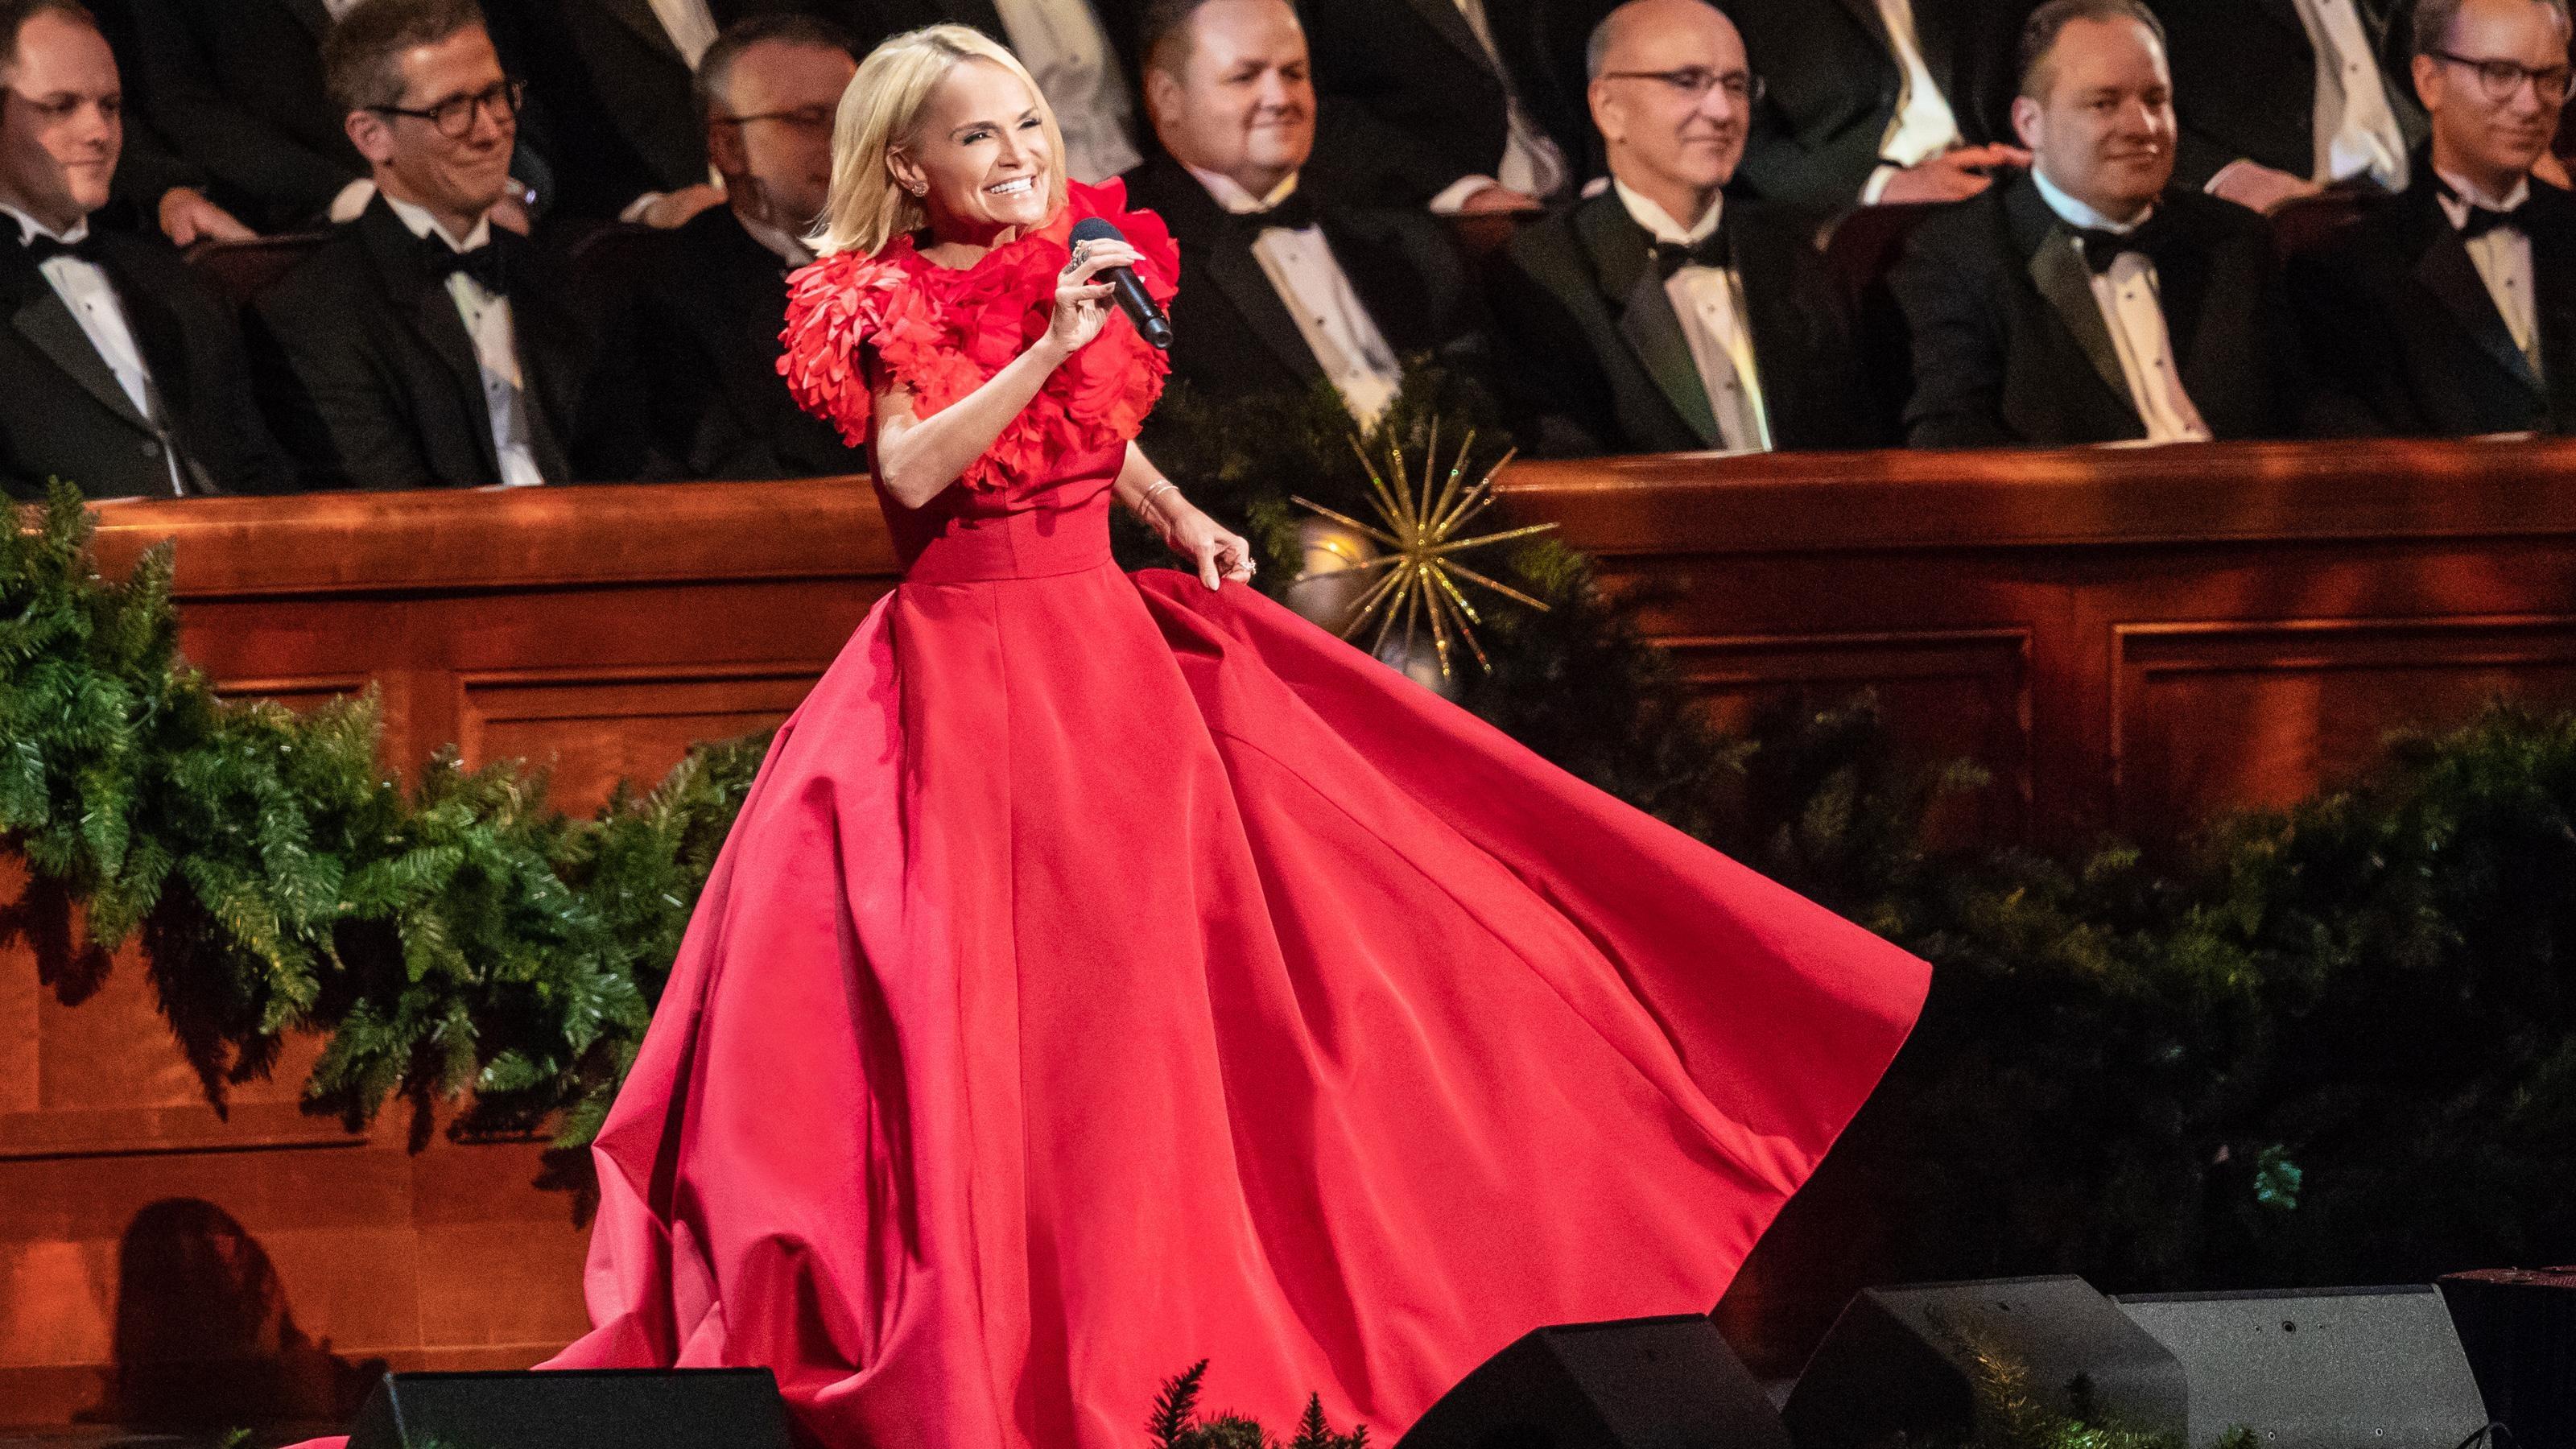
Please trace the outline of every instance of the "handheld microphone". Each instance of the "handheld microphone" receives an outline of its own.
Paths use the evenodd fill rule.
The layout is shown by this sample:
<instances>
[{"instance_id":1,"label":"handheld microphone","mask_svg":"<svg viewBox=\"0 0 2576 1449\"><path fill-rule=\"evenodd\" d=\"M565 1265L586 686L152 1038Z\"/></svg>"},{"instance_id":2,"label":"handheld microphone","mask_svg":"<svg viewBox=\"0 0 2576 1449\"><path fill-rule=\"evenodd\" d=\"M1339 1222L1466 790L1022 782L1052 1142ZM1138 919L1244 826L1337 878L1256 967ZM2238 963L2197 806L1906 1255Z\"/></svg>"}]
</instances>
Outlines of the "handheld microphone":
<instances>
[{"instance_id":1,"label":"handheld microphone","mask_svg":"<svg viewBox=\"0 0 2576 1449\"><path fill-rule=\"evenodd\" d=\"M1115 301L1146 341L1168 352L1174 335L1168 318L1131 267L1117 266L1095 273L1095 280L1111 284ZM1091 216L1074 224L1070 241L1126 241L1121 231L1106 219Z\"/></svg>"}]
</instances>

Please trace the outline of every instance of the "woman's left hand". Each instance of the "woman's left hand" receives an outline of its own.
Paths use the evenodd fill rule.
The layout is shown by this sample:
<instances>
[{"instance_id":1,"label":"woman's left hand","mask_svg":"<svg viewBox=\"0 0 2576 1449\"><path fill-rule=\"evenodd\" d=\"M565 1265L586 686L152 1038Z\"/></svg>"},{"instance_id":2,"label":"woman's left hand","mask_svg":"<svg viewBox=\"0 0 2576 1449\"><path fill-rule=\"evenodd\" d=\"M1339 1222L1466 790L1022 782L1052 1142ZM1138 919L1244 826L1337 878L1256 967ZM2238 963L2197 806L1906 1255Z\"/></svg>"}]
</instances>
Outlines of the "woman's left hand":
<instances>
[{"instance_id":1,"label":"woman's left hand","mask_svg":"<svg viewBox=\"0 0 2576 1449\"><path fill-rule=\"evenodd\" d=\"M1196 507L1183 504L1164 530L1164 541L1177 554L1192 561L1203 583L1211 590L1219 589L1222 579L1248 583L1254 574L1253 552L1248 540L1226 529Z\"/></svg>"}]
</instances>

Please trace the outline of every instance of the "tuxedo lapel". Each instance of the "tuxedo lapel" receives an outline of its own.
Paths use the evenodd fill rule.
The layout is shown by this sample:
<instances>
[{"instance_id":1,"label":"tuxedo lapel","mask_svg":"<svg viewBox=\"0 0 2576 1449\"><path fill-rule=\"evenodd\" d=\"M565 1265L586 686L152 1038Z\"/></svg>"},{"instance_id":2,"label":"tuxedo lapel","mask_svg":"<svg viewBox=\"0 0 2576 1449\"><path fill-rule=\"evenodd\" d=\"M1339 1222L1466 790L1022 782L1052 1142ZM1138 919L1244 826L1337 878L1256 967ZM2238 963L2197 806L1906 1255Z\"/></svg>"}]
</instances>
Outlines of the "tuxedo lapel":
<instances>
[{"instance_id":1,"label":"tuxedo lapel","mask_svg":"<svg viewBox=\"0 0 2576 1449\"><path fill-rule=\"evenodd\" d=\"M2154 266L2158 304L2166 330L2169 351L2186 395L2196 398L2227 397L2238 390L2243 379L2206 376L2201 346L2204 337L2215 344L2224 328L2210 328L2210 247L2199 238L2183 237L2179 244L2156 246L2148 253ZM2225 353L2213 350L2209 365Z\"/></svg>"},{"instance_id":2,"label":"tuxedo lapel","mask_svg":"<svg viewBox=\"0 0 2576 1449\"><path fill-rule=\"evenodd\" d=\"M2532 232L2533 267L2542 377L2551 402L2551 414L2558 428L2576 430L2576 198L2535 181Z\"/></svg>"},{"instance_id":3,"label":"tuxedo lapel","mask_svg":"<svg viewBox=\"0 0 2576 1449\"><path fill-rule=\"evenodd\" d=\"M362 228L371 258L397 315L449 374L466 417L475 424L467 429L493 480L501 478L498 451L491 435L490 414L484 396L479 362L453 297L442 281L432 276L417 254L423 241L413 236L379 196L355 224Z\"/></svg>"},{"instance_id":4,"label":"tuxedo lapel","mask_svg":"<svg viewBox=\"0 0 2576 1449\"><path fill-rule=\"evenodd\" d=\"M1652 239L1629 216L1615 192L1583 204L1574 220L1604 301L1615 318L1617 329L1653 383L1705 446L1720 447L1724 439L1680 324L1652 260Z\"/></svg>"},{"instance_id":5,"label":"tuxedo lapel","mask_svg":"<svg viewBox=\"0 0 2576 1449\"><path fill-rule=\"evenodd\" d=\"M111 263L106 269L115 285L121 308L146 371L145 390L155 433L178 461L194 491L205 493L219 491L203 464L179 438L180 419L187 416L192 401L186 335L180 319L163 298L144 286L128 285L121 269Z\"/></svg>"},{"instance_id":6,"label":"tuxedo lapel","mask_svg":"<svg viewBox=\"0 0 2576 1449\"><path fill-rule=\"evenodd\" d=\"M1455 0L1405 0L1425 22L1453 47L1462 52L1482 68L1491 69L1492 61Z\"/></svg>"},{"instance_id":7,"label":"tuxedo lapel","mask_svg":"<svg viewBox=\"0 0 2576 1449\"><path fill-rule=\"evenodd\" d=\"M155 432L150 421L136 407L63 300L39 275L35 287L24 292L12 318L12 326L33 346L112 413L145 434Z\"/></svg>"},{"instance_id":8,"label":"tuxedo lapel","mask_svg":"<svg viewBox=\"0 0 2576 1449\"><path fill-rule=\"evenodd\" d=\"M630 29L653 48L673 61L685 65L686 61L672 40L648 0L594 0L613 18Z\"/></svg>"},{"instance_id":9,"label":"tuxedo lapel","mask_svg":"<svg viewBox=\"0 0 2576 1449\"><path fill-rule=\"evenodd\" d=\"M1322 368L1251 248L1259 233L1252 225L1226 218L1216 241L1208 249L1207 267L1209 276L1255 337L1298 377L1309 382L1322 377Z\"/></svg>"},{"instance_id":10,"label":"tuxedo lapel","mask_svg":"<svg viewBox=\"0 0 2576 1449\"><path fill-rule=\"evenodd\" d=\"M573 481L568 440L562 429L575 424L582 380L572 360L550 343L573 336L578 322L555 305L556 291L541 285L515 287L511 305L513 339L521 373L520 406L532 453L541 475L550 482ZM534 245L511 230L494 227L489 245L502 249L507 276L530 278L538 273ZM478 398L481 384L479 360L473 363ZM487 412L482 437L490 436Z\"/></svg>"},{"instance_id":11,"label":"tuxedo lapel","mask_svg":"<svg viewBox=\"0 0 2576 1449\"><path fill-rule=\"evenodd\" d=\"M2041 297L2049 306L2118 406L2134 418L2137 411L2116 346L2091 287L2091 274L2066 227L2049 208L2028 176L2010 183L2002 202L2006 228L2012 243L2026 259L2026 274Z\"/></svg>"},{"instance_id":12,"label":"tuxedo lapel","mask_svg":"<svg viewBox=\"0 0 2576 1449\"><path fill-rule=\"evenodd\" d=\"M2300 16L2295 0L2254 0L2251 7L2256 14L2265 17L2304 40L2308 34L2305 23Z\"/></svg>"},{"instance_id":13,"label":"tuxedo lapel","mask_svg":"<svg viewBox=\"0 0 2576 1449\"><path fill-rule=\"evenodd\" d=\"M2460 324L2478 348L2534 393L2542 391L2541 381L2514 340L2456 230L2444 224L2425 249L2415 267L2415 277Z\"/></svg>"},{"instance_id":14,"label":"tuxedo lapel","mask_svg":"<svg viewBox=\"0 0 2576 1449\"><path fill-rule=\"evenodd\" d=\"M1839 0L1865 34L1893 58L1893 44L1884 19L1875 0ZM1925 30L1920 5L1915 7L1916 26L1919 40Z\"/></svg>"}]
</instances>

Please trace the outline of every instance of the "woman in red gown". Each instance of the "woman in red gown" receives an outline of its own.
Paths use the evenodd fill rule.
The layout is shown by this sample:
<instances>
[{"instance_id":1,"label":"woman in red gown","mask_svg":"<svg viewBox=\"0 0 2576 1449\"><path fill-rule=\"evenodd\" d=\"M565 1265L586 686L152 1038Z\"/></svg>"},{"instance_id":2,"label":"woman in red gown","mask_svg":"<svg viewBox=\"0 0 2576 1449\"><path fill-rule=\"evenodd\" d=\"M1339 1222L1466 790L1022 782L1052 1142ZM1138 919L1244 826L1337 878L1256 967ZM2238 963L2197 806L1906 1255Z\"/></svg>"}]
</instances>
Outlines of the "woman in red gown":
<instances>
[{"instance_id":1,"label":"woman in red gown","mask_svg":"<svg viewBox=\"0 0 2576 1449\"><path fill-rule=\"evenodd\" d=\"M602 1199L586 1279L594 1327L555 1366L769 1366L808 1436L824 1446L1129 1449L1162 1379L1208 1357L1207 1402L1287 1424L1317 1390L1331 1419L1392 1439L1468 1370L1535 1325L1706 1309L1878 1079L1916 1016L1924 964L1597 791L1247 587L1249 548L1182 500L1130 441L1160 392L1165 361L1105 304L1099 269L1127 263L1168 299L1177 253L1158 219L1063 178L1055 123L1020 65L977 33L946 26L893 39L868 59L842 102L825 258L795 276L782 372L808 406L872 448L880 499L908 570L780 733L697 910L655 1021L595 1148ZM1118 570L1106 527L1113 496L1156 527L1197 573ZM1109 216L1129 239L1067 262L1073 221Z\"/></svg>"}]
</instances>

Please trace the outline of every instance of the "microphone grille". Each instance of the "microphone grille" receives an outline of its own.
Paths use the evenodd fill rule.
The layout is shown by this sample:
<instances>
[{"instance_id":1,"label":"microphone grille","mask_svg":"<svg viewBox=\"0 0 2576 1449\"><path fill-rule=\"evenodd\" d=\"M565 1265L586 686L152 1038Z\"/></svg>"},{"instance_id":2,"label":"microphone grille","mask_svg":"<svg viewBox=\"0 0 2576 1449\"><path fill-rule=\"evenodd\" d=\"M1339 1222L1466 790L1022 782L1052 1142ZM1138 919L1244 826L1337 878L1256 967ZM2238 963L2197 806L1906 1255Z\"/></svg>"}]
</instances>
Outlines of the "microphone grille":
<instances>
[{"instance_id":1,"label":"microphone grille","mask_svg":"<svg viewBox=\"0 0 2576 1449\"><path fill-rule=\"evenodd\" d=\"M1116 225L1104 218L1090 217L1077 221L1070 232L1070 241L1125 241L1123 234Z\"/></svg>"}]
</instances>

